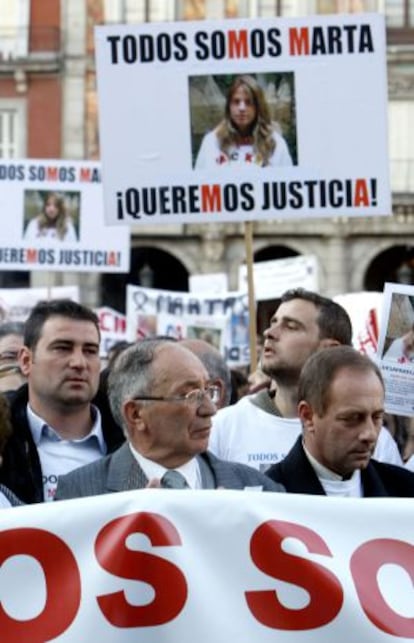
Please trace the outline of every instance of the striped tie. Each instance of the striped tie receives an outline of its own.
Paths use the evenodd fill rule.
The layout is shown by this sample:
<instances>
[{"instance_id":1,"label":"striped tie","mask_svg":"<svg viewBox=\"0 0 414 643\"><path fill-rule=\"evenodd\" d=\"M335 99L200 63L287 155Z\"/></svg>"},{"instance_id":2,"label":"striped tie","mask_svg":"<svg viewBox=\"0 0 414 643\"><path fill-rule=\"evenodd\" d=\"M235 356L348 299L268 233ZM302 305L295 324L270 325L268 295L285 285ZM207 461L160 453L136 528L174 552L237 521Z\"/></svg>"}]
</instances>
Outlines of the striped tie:
<instances>
[{"instance_id":1,"label":"striped tie","mask_svg":"<svg viewBox=\"0 0 414 643\"><path fill-rule=\"evenodd\" d=\"M184 489L189 487L185 478L181 473L175 470L169 470L161 477L161 485L163 488L178 489Z\"/></svg>"}]
</instances>

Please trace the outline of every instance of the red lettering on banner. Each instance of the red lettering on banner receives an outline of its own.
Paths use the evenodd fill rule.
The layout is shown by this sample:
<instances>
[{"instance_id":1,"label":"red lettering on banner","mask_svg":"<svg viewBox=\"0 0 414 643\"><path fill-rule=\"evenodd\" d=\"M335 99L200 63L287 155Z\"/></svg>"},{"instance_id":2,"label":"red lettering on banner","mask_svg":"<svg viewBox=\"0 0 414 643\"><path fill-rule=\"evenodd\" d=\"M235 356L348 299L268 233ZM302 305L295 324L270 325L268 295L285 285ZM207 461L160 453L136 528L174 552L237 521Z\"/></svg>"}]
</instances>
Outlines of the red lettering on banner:
<instances>
[{"instance_id":1,"label":"red lettering on banner","mask_svg":"<svg viewBox=\"0 0 414 643\"><path fill-rule=\"evenodd\" d=\"M181 539L175 527L170 521L158 514L143 512L115 519L106 525L98 534L95 545L95 551L98 562L108 572L122 578L141 581L153 586L155 597L152 602L143 606L136 606L128 604L123 591L97 597L98 604L106 619L114 626L127 628L162 625L172 620L181 612L186 602L188 592L186 580L180 569L168 561L148 553L128 549L125 543L128 536L137 533L146 534L153 546L182 546Z\"/></svg>"},{"instance_id":2,"label":"red lettering on banner","mask_svg":"<svg viewBox=\"0 0 414 643\"><path fill-rule=\"evenodd\" d=\"M57 167L49 166L48 168L47 166L46 180L53 181L57 181L58 179L58 169Z\"/></svg>"},{"instance_id":3,"label":"red lettering on banner","mask_svg":"<svg viewBox=\"0 0 414 643\"><path fill-rule=\"evenodd\" d=\"M83 167L80 170L80 181L83 182L91 182L92 170L91 168L85 167L87 168Z\"/></svg>"},{"instance_id":4,"label":"red lettering on banner","mask_svg":"<svg viewBox=\"0 0 414 643\"><path fill-rule=\"evenodd\" d=\"M239 31L233 30L228 31L229 58L241 58L239 57L248 58L248 49L247 30L244 29Z\"/></svg>"},{"instance_id":5,"label":"red lettering on banner","mask_svg":"<svg viewBox=\"0 0 414 643\"><path fill-rule=\"evenodd\" d=\"M309 528L289 522L272 520L260 525L252 536L250 549L253 561L260 570L274 578L299 586L308 592L310 596L309 604L301 609L290 609L281 604L275 591L266 590L260 591L247 591L245 595L250 610L255 618L265 626L282 630L305 630L323 626L333 620L340 611L343 601L343 592L340 582L330 571L317 563L293 554L285 553L282 549L282 543L287 538L298 539L306 545L309 552L332 557L330 550L322 538Z\"/></svg>"},{"instance_id":6,"label":"red lettering on banner","mask_svg":"<svg viewBox=\"0 0 414 643\"><path fill-rule=\"evenodd\" d=\"M289 47L291 55L308 55L310 50L309 41L309 31L307 27L303 27L299 28L289 28Z\"/></svg>"},{"instance_id":7,"label":"red lettering on banner","mask_svg":"<svg viewBox=\"0 0 414 643\"><path fill-rule=\"evenodd\" d=\"M101 331L121 333L126 333L126 318L117 315L111 312L101 311L98 316L99 316L99 323Z\"/></svg>"},{"instance_id":8,"label":"red lettering on banner","mask_svg":"<svg viewBox=\"0 0 414 643\"><path fill-rule=\"evenodd\" d=\"M412 583L414 583L414 546L406 542L389 539L376 539L363 544L354 552L350 562L351 571L361 605L368 619L379 629L394 636L407 638L414 638L414 618L408 618L396 613L385 601L380 591L377 580L378 572L383 565L392 564L400 566L408 572Z\"/></svg>"},{"instance_id":9,"label":"red lettering on banner","mask_svg":"<svg viewBox=\"0 0 414 643\"><path fill-rule=\"evenodd\" d=\"M203 212L210 211L221 211L221 190L220 185L216 184L212 185L205 184L201 186L201 192L202 208L201 208Z\"/></svg>"},{"instance_id":10,"label":"red lettering on banner","mask_svg":"<svg viewBox=\"0 0 414 643\"><path fill-rule=\"evenodd\" d=\"M365 179L357 179L355 182L355 198L354 205L355 207L366 206L366 207L370 205L369 192L367 182Z\"/></svg>"},{"instance_id":11,"label":"red lettering on banner","mask_svg":"<svg viewBox=\"0 0 414 643\"><path fill-rule=\"evenodd\" d=\"M32 263L37 262L38 258L38 251L37 249L29 248L26 252L26 259L28 263Z\"/></svg>"},{"instance_id":12,"label":"red lettering on banner","mask_svg":"<svg viewBox=\"0 0 414 643\"><path fill-rule=\"evenodd\" d=\"M28 620L17 620L7 614L0 603L0 636L3 640L7 632L7 643L20 643L25 640L34 643L42 643L54 639L63 633L72 623L80 606L81 592L81 582L76 560L68 547L60 538L44 530L32 528L9 529L0 533L0 566L8 559L14 556L24 555L34 557L42 567L44 573L46 585L46 601L43 611L35 618ZM3 601L5 595L3 591Z\"/></svg>"}]
</instances>

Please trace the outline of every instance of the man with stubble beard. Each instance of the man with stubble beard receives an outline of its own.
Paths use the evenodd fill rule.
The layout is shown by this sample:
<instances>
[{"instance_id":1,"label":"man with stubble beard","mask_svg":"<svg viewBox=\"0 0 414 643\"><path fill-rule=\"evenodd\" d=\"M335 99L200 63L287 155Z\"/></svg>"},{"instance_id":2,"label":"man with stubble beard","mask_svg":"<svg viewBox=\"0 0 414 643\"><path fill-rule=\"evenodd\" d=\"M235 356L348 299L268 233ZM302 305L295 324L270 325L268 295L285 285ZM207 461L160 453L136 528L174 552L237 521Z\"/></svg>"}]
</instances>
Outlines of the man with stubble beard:
<instances>
[{"instance_id":1,"label":"man with stubble beard","mask_svg":"<svg viewBox=\"0 0 414 643\"><path fill-rule=\"evenodd\" d=\"M12 432L7 441L3 455L3 465L0 469L0 481L13 491L25 504L53 500L59 476L102 457L116 448L124 441L124 436L109 413L101 413L95 400L99 382L100 366L99 348L100 334L98 319L93 310L69 299L58 299L39 302L32 310L25 324L24 335L24 344L19 353L20 368L28 383L8 395L11 414Z\"/></svg>"},{"instance_id":2,"label":"man with stubble beard","mask_svg":"<svg viewBox=\"0 0 414 643\"><path fill-rule=\"evenodd\" d=\"M213 426L209 446L210 450L221 458L246 463L262 471L285 457L301 433L301 424L297 414L297 390L301 370L309 356L327 347L352 344L352 327L350 319L344 308L332 300L313 292L299 288L286 291L282 296L280 304L271 319L269 327L264 332L264 345L260 364L262 371L271 378L270 387L254 395L246 396L233 406L220 410L213 419ZM388 430L382 427L375 451L375 458L380 461L402 465L402 461L396 444Z\"/></svg>"}]
</instances>

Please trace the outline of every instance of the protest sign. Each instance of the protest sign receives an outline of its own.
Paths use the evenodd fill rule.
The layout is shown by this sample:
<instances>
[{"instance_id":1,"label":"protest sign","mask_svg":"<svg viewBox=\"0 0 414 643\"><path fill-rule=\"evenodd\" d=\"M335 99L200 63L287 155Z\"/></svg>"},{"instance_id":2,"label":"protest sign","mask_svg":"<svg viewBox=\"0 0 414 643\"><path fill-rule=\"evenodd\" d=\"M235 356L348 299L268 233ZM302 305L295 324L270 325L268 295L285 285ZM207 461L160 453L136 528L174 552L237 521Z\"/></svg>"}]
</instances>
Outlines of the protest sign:
<instances>
[{"instance_id":1,"label":"protest sign","mask_svg":"<svg viewBox=\"0 0 414 643\"><path fill-rule=\"evenodd\" d=\"M32 309L38 301L59 298L59 299L66 298L79 302L79 286L56 286L49 288L44 287L32 288L19 288L15 289L11 288L0 289L0 322L9 321L26 321Z\"/></svg>"},{"instance_id":2,"label":"protest sign","mask_svg":"<svg viewBox=\"0 0 414 643\"><path fill-rule=\"evenodd\" d=\"M214 293L222 293L228 291L228 281L227 274L223 273L205 273L203 274L189 275L189 288L190 292L207 292L211 294Z\"/></svg>"},{"instance_id":3,"label":"protest sign","mask_svg":"<svg viewBox=\"0 0 414 643\"><path fill-rule=\"evenodd\" d=\"M224 347L223 355L230 367L249 364L249 336L248 331L249 319L246 293L233 292L219 293L193 293L143 288L135 285L127 285L127 334L130 342L140 338L160 334L171 334L165 332L168 327L179 327L179 331L193 337L202 337L202 329L216 333L217 347ZM227 319L224 327L223 316ZM211 322L207 321L210 316Z\"/></svg>"},{"instance_id":4,"label":"protest sign","mask_svg":"<svg viewBox=\"0 0 414 643\"><path fill-rule=\"evenodd\" d=\"M129 272L129 230L105 225L103 210L103 198L100 163L87 161L16 159L10 160L0 159L0 211L2 215L2 238L0 250L0 270L23 270L109 272Z\"/></svg>"},{"instance_id":5,"label":"protest sign","mask_svg":"<svg viewBox=\"0 0 414 643\"><path fill-rule=\"evenodd\" d=\"M377 359L382 372L385 384L385 407L388 412L406 416L414 416L414 287L393 283L385 283L384 290Z\"/></svg>"},{"instance_id":6,"label":"protest sign","mask_svg":"<svg viewBox=\"0 0 414 643\"><path fill-rule=\"evenodd\" d=\"M256 301L268 300L278 298L288 289L301 287L313 291L318 291L318 287L317 260L315 256L307 255L301 255L296 257L258 262L253 264L254 293ZM247 265L243 264L239 266L239 291L247 290Z\"/></svg>"},{"instance_id":7,"label":"protest sign","mask_svg":"<svg viewBox=\"0 0 414 643\"><path fill-rule=\"evenodd\" d=\"M96 26L95 31L101 147L105 196L105 219L111 224L199 223L324 217L333 215L360 216L392 214L388 163L385 23L383 14L353 14L302 17ZM247 74L264 92L269 114L269 149L258 147L257 141L247 136L238 149L225 146L224 136L215 129L223 119L232 80ZM253 110L265 112L256 97Z\"/></svg>"},{"instance_id":8,"label":"protest sign","mask_svg":"<svg viewBox=\"0 0 414 643\"><path fill-rule=\"evenodd\" d=\"M376 359L379 333L378 327L382 312L382 305L383 295L381 292L369 291L363 291L354 293L347 293L335 296L333 299L346 310L351 319L353 334L352 340L354 346L358 351Z\"/></svg>"},{"instance_id":9,"label":"protest sign","mask_svg":"<svg viewBox=\"0 0 414 643\"><path fill-rule=\"evenodd\" d=\"M230 640L259 643L345 643L350 640L367 643L409 642L414 639L412 514L414 507L412 499L388 498L339 498L249 491L144 489L74 500L40 504L1 510L0 544L1 588L0 626L4 643L55 641L73 643L81 641L163 643L196 641L200 643L223 643Z\"/></svg>"},{"instance_id":10,"label":"protest sign","mask_svg":"<svg viewBox=\"0 0 414 643\"><path fill-rule=\"evenodd\" d=\"M101 337L100 348L100 355L105 358L112 346L118 342L127 340L126 329L126 315L123 314L109 307L100 307L95 310L98 317Z\"/></svg>"},{"instance_id":11,"label":"protest sign","mask_svg":"<svg viewBox=\"0 0 414 643\"><path fill-rule=\"evenodd\" d=\"M190 315L184 314L177 319L176 315L160 314L157 317L157 334L170 336L178 340L185 339L198 339L203 340L211 344L224 355L226 350L226 344L225 344L228 322L228 318L223 315ZM243 337L244 343L247 337Z\"/></svg>"}]
</instances>

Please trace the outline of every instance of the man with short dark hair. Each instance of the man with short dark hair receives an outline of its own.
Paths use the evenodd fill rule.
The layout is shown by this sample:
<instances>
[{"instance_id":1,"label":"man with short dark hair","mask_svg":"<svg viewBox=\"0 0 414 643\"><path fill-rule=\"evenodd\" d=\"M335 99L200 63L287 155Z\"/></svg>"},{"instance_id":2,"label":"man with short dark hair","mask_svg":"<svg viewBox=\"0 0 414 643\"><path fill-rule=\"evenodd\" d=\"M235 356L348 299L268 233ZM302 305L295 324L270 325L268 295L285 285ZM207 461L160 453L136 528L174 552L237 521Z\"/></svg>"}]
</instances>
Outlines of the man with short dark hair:
<instances>
[{"instance_id":1,"label":"man with short dark hair","mask_svg":"<svg viewBox=\"0 0 414 643\"><path fill-rule=\"evenodd\" d=\"M19 359L21 369L28 383L9 395L13 432L6 445L3 456L3 465L0 470L0 480L26 503L41 502L53 499L58 477L74 468L102 457L123 442L122 430L116 427L112 418L102 417L97 406L91 403L98 389L100 366L99 350L100 334L98 319L92 310L74 301L63 299L39 302L32 310L25 324L24 345L20 350Z\"/></svg>"},{"instance_id":2,"label":"man with short dark hair","mask_svg":"<svg viewBox=\"0 0 414 643\"><path fill-rule=\"evenodd\" d=\"M401 467L378 462L372 457L382 425L384 412L384 383L378 367L368 358L350 347L338 346L314 353L307 361L302 370L298 387L298 412L302 426L302 434L284 459L271 467L266 473L272 479L283 484L288 492L309 494L357 497L390 496L414 497L414 474Z\"/></svg>"},{"instance_id":3,"label":"man with short dark hair","mask_svg":"<svg viewBox=\"0 0 414 643\"><path fill-rule=\"evenodd\" d=\"M302 431L297 412L297 388L301 370L309 355L331 346L352 344L352 327L350 319L344 308L332 300L313 292L302 289L292 289L282 295L280 304L271 319L269 327L264 332L264 342L260 365L263 372L271 378L271 387L252 395L243 397L238 403L218 412L214 419L209 448L219 457L245 463L264 471L271 465L284 458ZM403 465L397 446L388 430L384 428L381 432L377 443L376 452L377 459Z\"/></svg>"},{"instance_id":4,"label":"man with short dark hair","mask_svg":"<svg viewBox=\"0 0 414 643\"><path fill-rule=\"evenodd\" d=\"M173 342L162 339L150 339L137 342L118 356L109 375L109 400L114 418L123 428L128 441L113 454L59 478L56 500L152 487L203 489L221 488L284 491L282 487L254 469L241 464L221 461L207 451L212 418L216 411L218 388L211 384L208 372L198 357L179 342Z\"/></svg>"}]
</instances>

